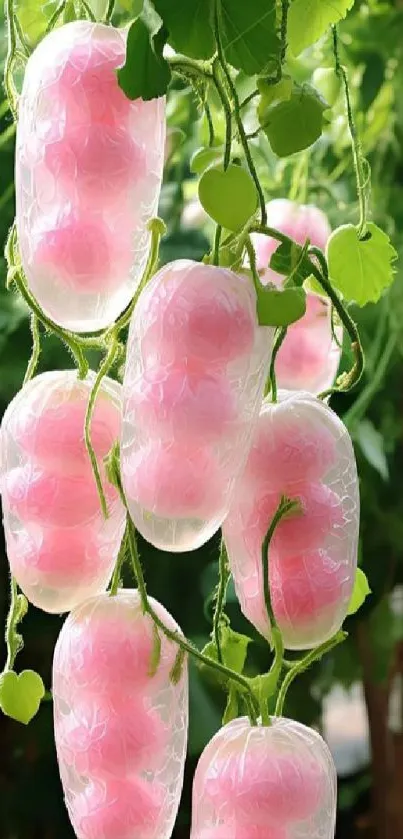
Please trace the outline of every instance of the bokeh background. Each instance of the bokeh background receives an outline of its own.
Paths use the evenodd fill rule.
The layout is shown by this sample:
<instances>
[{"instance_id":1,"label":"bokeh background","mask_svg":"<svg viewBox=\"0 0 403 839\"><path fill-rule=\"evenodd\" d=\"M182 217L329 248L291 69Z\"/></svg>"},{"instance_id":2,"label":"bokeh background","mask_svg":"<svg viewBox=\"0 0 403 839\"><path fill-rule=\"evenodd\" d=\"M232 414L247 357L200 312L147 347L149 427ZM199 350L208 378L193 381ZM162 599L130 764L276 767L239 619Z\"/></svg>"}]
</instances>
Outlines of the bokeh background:
<instances>
[{"instance_id":1,"label":"bokeh background","mask_svg":"<svg viewBox=\"0 0 403 839\"><path fill-rule=\"evenodd\" d=\"M360 560L373 592L358 615L346 622L349 640L299 679L290 691L286 712L299 720L320 727L329 740L340 773L337 839L398 839L403 836L403 361L403 278L399 270L393 288L379 303L351 313L359 322L367 358L366 376L352 395L335 398L332 405L346 421L353 436L359 468L362 505ZM399 0L358 0L341 30L343 61L347 63L360 138L372 168L372 218L388 232L400 253L403 241L403 3ZM74 839L63 804L54 749L51 702L46 702L28 728L0 717L0 839ZM335 104L331 123L315 148L282 162L274 157L264 137L254 143L254 158L268 198L289 197L316 204L328 214L333 227L357 220L356 191L344 105L341 95ZM161 251L161 262L180 257L200 259L209 247L210 227L196 199L196 182L190 168L190 158L206 137L206 125L190 90L178 82L168 104L169 125L166 170L160 210L169 230ZM218 536L195 554L165 555L140 541L140 548L150 592L167 606L190 639L203 646L211 629L210 594L216 582ZM5 290L5 262L0 258L0 413L21 385L31 346L27 309L14 293ZM191 781L195 765L203 746L219 726L226 699L191 666L190 739L182 806L174 836L178 839L189 837ZM31 607L22 627L26 645L17 662L19 670L29 666L38 671L50 688L52 652L63 618L50 616ZM6 102L0 98L0 240L4 243L14 215L13 157L14 132ZM17 0L21 21L34 46L56 4ZM332 66L331 44L326 39L291 67L297 80L309 80L316 66ZM70 358L54 337L45 337L42 346L40 370L71 366ZM268 666L267 646L255 633L247 662L250 674ZM0 545L0 618L4 622L8 605L8 570L3 541ZM251 634L251 628L242 616L230 588L228 611L234 629ZM6 46L4 17L0 17L0 61L3 65ZM224 130L218 108L214 115L219 135ZM122 17L130 10L130 0L124 0L120 9ZM346 367L352 359L347 345L342 364ZM247 94L247 82L241 78L240 85Z\"/></svg>"}]
</instances>

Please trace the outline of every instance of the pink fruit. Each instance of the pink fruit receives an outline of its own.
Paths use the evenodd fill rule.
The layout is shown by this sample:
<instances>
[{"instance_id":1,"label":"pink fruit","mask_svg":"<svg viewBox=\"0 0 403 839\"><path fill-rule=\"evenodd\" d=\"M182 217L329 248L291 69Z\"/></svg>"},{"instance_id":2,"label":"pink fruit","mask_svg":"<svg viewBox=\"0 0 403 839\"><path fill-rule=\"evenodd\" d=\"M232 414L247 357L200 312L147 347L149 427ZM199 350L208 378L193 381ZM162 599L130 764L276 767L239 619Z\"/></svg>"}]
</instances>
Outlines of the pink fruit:
<instances>
[{"instance_id":1,"label":"pink fruit","mask_svg":"<svg viewBox=\"0 0 403 839\"><path fill-rule=\"evenodd\" d=\"M191 839L233 839L300 839L314 835L332 836L335 825L336 805L336 772L330 753L321 737L314 731L296 722L281 718L271 718L271 725L252 726L247 718L238 718L222 727L206 746L196 769L193 786Z\"/></svg>"},{"instance_id":2,"label":"pink fruit","mask_svg":"<svg viewBox=\"0 0 403 839\"><path fill-rule=\"evenodd\" d=\"M328 613L333 614L335 605L343 601L347 574L345 564L335 559L324 550L311 550L300 554L282 556L274 554L270 567L270 589L274 612L281 629L288 638L292 631L296 637L299 629L315 625L317 621Z\"/></svg>"},{"instance_id":3,"label":"pink fruit","mask_svg":"<svg viewBox=\"0 0 403 839\"><path fill-rule=\"evenodd\" d=\"M76 293L88 294L89 292L111 290L121 279L122 260L130 261L131 255L129 241L120 241L121 251L117 250L118 244L109 228L102 218L76 212L72 212L56 219L55 223L38 233L34 259L37 267L47 271L59 282Z\"/></svg>"},{"instance_id":4,"label":"pink fruit","mask_svg":"<svg viewBox=\"0 0 403 839\"><path fill-rule=\"evenodd\" d=\"M100 696L83 697L75 702L71 714L65 719L59 742L59 749L66 763L74 765L76 771L82 776L100 778L106 774L120 776L129 775L143 764L149 766L158 761L165 747L168 735L167 727L155 711L139 698L122 699L111 702Z\"/></svg>"},{"instance_id":5,"label":"pink fruit","mask_svg":"<svg viewBox=\"0 0 403 839\"><path fill-rule=\"evenodd\" d=\"M264 600L262 545L283 496L298 504L277 523L271 538L268 556L270 574L278 573L277 589L280 600L278 619L286 649L308 649L322 644L340 628L346 615L354 581L357 558L359 523L359 497L357 472L352 442L344 425L328 406L308 393L294 393L279 390L279 401L275 404L264 401L245 471L237 483L234 499L229 514L223 524L223 532L236 591L243 613L264 637L270 638L271 627ZM287 617L292 598L298 599L298 591L306 602L305 624L294 631L291 614ZM320 586L323 582L325 609L321 609ZM283 568L289 572L290 593L288 602L288 580ZM317 585L312 576L316 571L321 584ZM302 602L293 607L295 612L304 607ZM308 572L309 562L315 570Z\"/></svg>"},{"instance_id":6,"label":"pink fruit","mask_svg":"<svg viewBox=\"0 0 403 839\"><path fill-rule=\"evenodd\" d=\"M50 396L41 389L28 400L24 410L16 411L11 423L11 432L15 441L31 457L60 468L63 462L63 471L91 468L85 442L84 425L90 390L72 386L67 381L58 389L54 389ZM91 442L100 463L120 436L121 414L118 406L105 394L101 392L96 401L91 423Z\"/></svg>"},{"instance_id":7,"label":"pink fruit","mask_svg":"<svg viewBox=\"0 0 403 839\"><path fill-rule=\"evenodd\" d=\"M196 448L187 444L155 441L145 448L138 451L123 464L123 481L127 496L138 505L156 516L170 518L182 518L193 517L203 519L213 515L222 505L222 490L223 480L214 457L207 447Z\"/></svg>"},{"instance_id":8,"label":"pink fruit","mask_svg":"<svg viewBox=\"0 0 403 839\"><path fill-rule=\"evenodd\" d=\"M57 180L69 189L74 184L80 197L108 203L116 199L116 193L124 193L128 182L133 179L138 180L145 175L146 162L143 152L133 140L128 130L106 125L93 124L89 126L84 125L71 131L66 137L45 145L45 163Z\"/></svg>"},{"instance_id":9,"label":"pink fruit","mask_svg":"<svg viewBox=\"0 0 403 839\"><path fill-rule=\"evenodd\" d=\"M93 475L88 473L66 474L49 471L29 461L24 467L18 467L8 472L5 478L5 494L10 512L15 515L24 523L31 522L46 526L63 527L78 527L90 521L101 512L100 501L96 484ZM118 498L117 491L104 479L104 488L108 504L117 503Z\"/></svg>"},{"instance_id":10,"label":"pink fruit","mask_svg":"<svg viewBox=\"0 0 403 839\"><path fill-rule=\"evenodd\" d=\"M180 260L165 267L158 278L158 283L154 280L155 288L146 293L140 304L139 314L144 320L144 352L164 355L164 348L178 359L217 366L225 365L250 353L253 349L254 335L257 324L252 291L246 279L226 269L185 260Z\"/></svg>"},{"instance_id":11,"label":"pink fruit","mask_svg":"<svg viewBox=\"0 0 403 839\"><path fill-rule=\"evenodd\" d=\"M135 381L130 391L127 410L133 413L135 423L139 422L150 430L165 436L170 435L179 441L217 439L229 434L235 418L234 398L228 380L218 372L209 373L194 367L189 368L180 366L162 365L144 371L143 375Z\"/></svg>"},{"instance_id":12,"label":"pink fruit","mask_svg":"<svg viewBox=\"0 0 403 839\"><path fill-rule=\"evenodd\" d=\"M247 465L247 473L252 479L267 483L270 487L282 489L287 485L304 481L320 480L325 477L337 459L336 441L329 427L323 423L304 421L296 406L296 410L283 409L277 419L273 413L268 412L261 415Z\"/></svg>"},{"instance_id":13,"label":"pink fruit","mask_svg":"<svg viewBox=\"0 0 403 839\"><path fill-rule=\"evenodd\" d=\"M150 783L139 778L125 779L104 779L90 783L86 790L75 800L72 812L81 839L141 839L151 839L157 835L160 810L165 791L162 785L155 782Z\"/></svg>"},{"instance_id":14,"label":"pink fruit","mask_svg":"<svg viewBox=\"0 0 403 839\"><path fill-rule=\"evenodd\" d=\"M56 749L64 794L75 834L82 839L170 839L177 813L182 789L188 726L188 679L186 655L177 663L178 644L156 628L152 618L144 612L138 590L122 589L112 596L108 592L86 600L70 613L62 628L55 647L52 684ZM149 604L167 631L179 638L182 634L176 622L160 603L149 597ZM175 680L171 680L171 670L176 661ZM158 646L162 656L158 663Z\"/></svg>"}]
</instances>

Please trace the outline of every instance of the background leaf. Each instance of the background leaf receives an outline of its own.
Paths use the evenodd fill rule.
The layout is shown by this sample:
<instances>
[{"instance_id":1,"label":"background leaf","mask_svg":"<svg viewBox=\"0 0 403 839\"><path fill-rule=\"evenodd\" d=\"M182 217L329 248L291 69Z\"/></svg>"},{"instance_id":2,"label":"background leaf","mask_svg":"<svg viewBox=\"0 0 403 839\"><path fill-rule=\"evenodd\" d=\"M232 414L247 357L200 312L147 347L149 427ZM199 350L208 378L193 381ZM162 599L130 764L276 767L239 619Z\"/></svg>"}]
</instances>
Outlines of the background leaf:
<instances>
[{"instance_id":1,"label":"background leaf","mask_svg":"<svg viewBox=\"0 0 403 839\"><path fill-rule=\"evenodd\" d=\"M305 49L323 36L330 25L338 23L353 6L355 0L293 0L290 6L288 24L288 38L291 51L296 57Z\"/></svg>"}]
</instances>

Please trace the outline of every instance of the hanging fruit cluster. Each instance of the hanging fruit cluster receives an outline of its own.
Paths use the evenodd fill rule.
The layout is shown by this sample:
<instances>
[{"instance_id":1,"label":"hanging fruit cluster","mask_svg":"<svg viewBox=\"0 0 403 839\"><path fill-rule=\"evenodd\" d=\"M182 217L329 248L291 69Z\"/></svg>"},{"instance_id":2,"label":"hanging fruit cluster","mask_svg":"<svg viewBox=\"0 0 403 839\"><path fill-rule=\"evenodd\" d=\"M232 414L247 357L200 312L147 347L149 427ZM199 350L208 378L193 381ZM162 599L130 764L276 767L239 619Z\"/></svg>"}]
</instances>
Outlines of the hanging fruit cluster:
<instances>
[{"instance_id":1,"label":"hanging fruit cluster","mask_svg":"<svg viewBox=\"0 0 403 839\"><path fill-rule=\"evenodd\" d=\"M55 647L52 688L57 755L67 808L78 839L170 839L182 789L188 725L188 655L209 668L228 695L226 723L205 748L194 779L191 839L333 839L337 780L330 753L319 734L281 715L287 688L298 672L344 638L340 628L349 610L356 577L359 517L358 479L352 444L347 429L325 401L332 389L349 390L362 373L363 359L358 332L330 279L326 257L339 252L341 229L333 234L321 210L284 199L266 203L250 153L231 67L258 76L259 120L275 152L278 147L277 105L296 108L308 96L321 125L324 102L281 75L287 44L288 3L282 3L281 41L271 7L273 38L249 66L248 33L256 31L255 4L251 2L252 25L242 34L244 51L238 52L219 1L197 25L204 34L203 53L167 60L162 48L169 33L181 53L192 4L153 2L166 26L148 33L147 15L139 14L128 31L109 26L114 4L109 1L105 23L78 19L55 28L68 4L63 2L49 24L50 31L28 59L18 110L16 157L16 222L6 248L10 274L32 311L33 353L24 385L7 409L0 431L1 487L8 558L12 577L12 601L7 634L8 660L0 681L0 705L7 712L4 689L17 689L13 667L20 643L16 628L30 602L47 612L70 612ZM206 85L213 85L226 117L227 136L223 167L217 166L214 141L198 154L200 201L217 225L212 252L200 263L181 258L157 270L162 221L156 220L165 152L165 92L174 70L192 84L206 107ZM148 594L137 550L135 529L155 547L173 552L192 551L206 543L222 527L220 577L211 643L202 652L186 639L170 614ZM231 572L243 613L273 647L272 669L255 681L230 664L227 653L232 631L224 614L226 585ZM56 333L73 353L77 370L35 374L39 353L39 324ZM351 340L356 363L335 385L344 327ZM266 50L279 50L278 84L259 76L267 62ZM5 80L11 106L17 112L12 69L16 59L12 40ZM231 161L234 120L249 170ZM36 693L15 716L25 722L36 712L42 693L36 681ZM284 649L312 651L284 675ZM121 568L129 556L137 589L121 588ZM85 352L94 348L105 353L97 373L90 371ZM107 375L125 357L122 386ZM275 714L269 715L268 702L277 695ZM16 23L10 12L9 29L17 39ZM120 340L125 327L129 327L127 349ZM32 686L36 673L20 674ZM94 17L88 4L83 3L86 18Z\"/></svg>"}]
</instances>

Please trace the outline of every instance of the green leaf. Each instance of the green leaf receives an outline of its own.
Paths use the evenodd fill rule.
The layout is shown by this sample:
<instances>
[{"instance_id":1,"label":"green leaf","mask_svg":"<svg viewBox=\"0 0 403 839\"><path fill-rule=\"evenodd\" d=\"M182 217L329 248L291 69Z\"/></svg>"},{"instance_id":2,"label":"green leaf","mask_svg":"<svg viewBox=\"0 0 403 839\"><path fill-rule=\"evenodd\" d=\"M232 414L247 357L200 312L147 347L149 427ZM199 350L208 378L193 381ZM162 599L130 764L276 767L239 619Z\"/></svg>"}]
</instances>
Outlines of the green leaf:
<instances>
[{"instance_id":1,"label":"green leaf","mask_svg":"<svg viewBox=\"0 0 403 839\"><path fill-rule=\"evenodd\" d=\"M291 4L288 20L288 40L291 51L296 56L309 46L321 38L329 27L343 19L354 4L354 0L295 0Z\"/></svg>"},{"instance_id":2,"label":"green leaf","mask_svg":"<svg viewBox=\"0 0 403 839\"><path fill-rule=\"evenodd\" d=\"M354 433L355 438L368 462L381 476L386 482L389 477L389 472L388 465L385 453L384 440L381 434L368 419L364 419L359 424Z\"/></svg>"},{"instance_id":3,"label":"green leaf","mask_svg":"<svg viewBox=\"0 0 403 839\"><path fill-rule=\"evenodd\" d=\"M269 141L274 152L280 157L291 155L309 147L321 136L324 123L324 112L328 109L328 105L316 90L307 84L299 85L295 84L289 98L283 101L275 101L267 105L263 96L258 109L259 122Z\"/></svg>"},{"instance_id":4,"label":"green leaf","mask_svg":"<svg viewBox=\"0 0 403 839\"><path fill-rule=\"evenodd\" d=\"M222 41L227 60L238 70L243 70L248 76L270 71L276 65L280 51L280 43L277 30L276 9L276 0L221 0L221 13Z\"/></svg>"},{"instance_id":5,"label":"green leaf","mask_svg":"<svg viewBox=\"0 0 403 839\"><path fill-rule=\"evenodd\" d=\"M333 232L327 244L327 255L330 277L334 285L344 296L347 301L355 301L358 305L363 306L370 302L377 302L386 288L391 285L394 275L394 263L397 258L397 254L390 241L389 236L373 223L367 223L367 236L360 240L356 228L352 225L347 225L340 227Z\"/></svg>"},{"instance_id":6,"label":"green leaf","mask_svg":"<svg viewBox=\"0 0 403 839\"><path fill-rule=\"evenodd\" d=\"M259 324L263 326L282 327L288 326L297 321L306 313L306 292L301 288L291 288L282 290L262 286L257 292L257 311Z\"/></svg>"},{"instance_id":7,"label":"green leaf","mask_svg":"<svg viewBox=\"0 0 403 839\"><path fill-rule=\"evenodd\" d=\"M57 0L48 0L46 3L41 0L16 0L15 7L16 12L27 42L31 46L35 46L44 35L48 24L53 14L58 6Z\"/></svg>"},{"instance_id":8,"label":"green leaf","mask_svg":"<svg viewBox=\"0 0 403 839\"><path fill-rule=\"evenodd\" d=\"M201 148L196 151L192 157L190 163L190 169L192 173L198 174L202 174L206 169L215 164L223 157L223 147L220 146L213 147Z\"/></svg>"},{"instance_id":9,"label":"green leaf","mask_svg":"<svg viewBox=\"0 0 403 839\"><path fill-rule=\"evenodd\" d=\"M258 115L260 120L260 113L264 113L265 109L275 102L277 103L285 100L289 100L293 91L294 84L291 77L287 75L284 75L279 83L273 84L268 80L264 78L257 78L257 88L261 94L258 107Z\"/></svg>"},{"instance_id":10,"label":"green leaf","mask_svg":"<svg viewBox=\"0 0 403 839\"><path fill-rule=\"evenodd\" d=\"M361 568L357 568L353 590L348 610L348 616L355 614L360 609L367 597L371 592L367 578Z\"/></svg>"},{"instance_id":11,"label":"green leaf","mask_svg":"<svg viewBox=\"0 0 403 839\"><path fill-rule=\"evenodd\" d=\"M36 714L38 710L42 699L45 693L45 689L41 678L37 673L31 670L26 670L18 675L12 671L7 671L0 676L0 706L4 714L26 725Z\"/></svg>"},{"instance_id":12,"label":"green leaf","mask_svg":"<svg viewBox=\"0 0 403 839\"><path fill-rule=\"evenodd\" d=\"M215 222L228 230L236 232L242 228L254 214L257 208L258 198L255 185L249 173L238 165L230 164L226 171L221 167L212 167L206 170L199 181L199 199L204 209Z\"/></svg>"},{"instance_id":13,"label":"green leaf","mask_svg":"<svg viewBox=\"0 0 403 839\"><path fill-rule=\"evenodd\" d=\"M223 662L226 666L238 673L242 673L245 664L248 646L251 640L246 636L233 631L229 626L221 626L221 647ZM210 680L227 689L228 685L228 678L202 662L199 666L200 672ZM203 649L203 654L214 661L218 661L217 648L214 641L210 641Z\"/></svg>"},{"instance_id":14,"label":"green leaf","mask_svg":"<svg viewBox=\"0 0 403 839\"><path fill-rule=\"evenodd\" d=\"M303 282L311 275L311 267L310 262L306 255L307 247L302 247L294 242L286 242L281 244L273 254L270 261L270 268L276 272L291 278L294 285L302 286Z\"/></svg>"},{"instance_id":15,"label":"green leaf","mask_svg":"<svg viewBox=\"0 0 403 839\"><path fill-rule=\"evenodd\" d=\"M179 52L193 59L208 59L215 53L215 43L211 20L212 9L211 0L161 0L154 0L154 7L162 19L169 33L169 43Z\"/></svg>"},{"instance_id":16,"label":"green leaf","mask_svg":"<svg viewBox=\"0 0 403 839\"><path fill-rule=\"evenodd\" d=\"M139 98L149 100L165 94L171 78L171 73L169 65L162 55L163 49L166 42L167 32L164 27L160 27L156 33L152 32L142 18L138 18L131 25L128 33L126 59L124 66L117 71L119 85L127 96L132 100Z\"/></svg>"}]
</instances>

